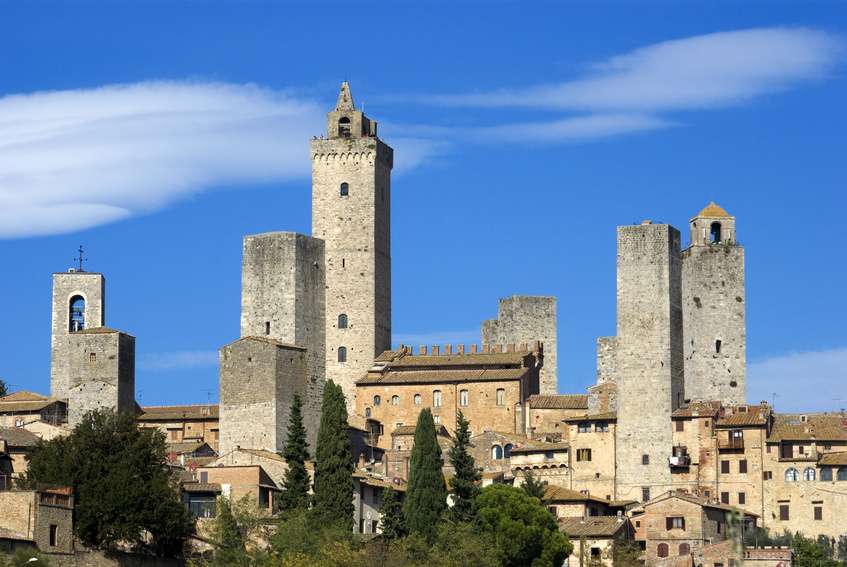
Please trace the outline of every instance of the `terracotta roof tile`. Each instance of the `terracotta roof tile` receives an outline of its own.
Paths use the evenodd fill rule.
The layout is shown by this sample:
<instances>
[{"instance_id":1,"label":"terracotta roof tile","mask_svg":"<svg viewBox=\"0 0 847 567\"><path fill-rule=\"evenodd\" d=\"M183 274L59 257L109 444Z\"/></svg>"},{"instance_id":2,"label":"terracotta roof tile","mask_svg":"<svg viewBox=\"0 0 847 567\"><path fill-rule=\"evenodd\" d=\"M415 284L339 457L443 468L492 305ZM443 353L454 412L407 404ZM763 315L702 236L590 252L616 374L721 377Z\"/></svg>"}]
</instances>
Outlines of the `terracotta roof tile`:
<instances>
[{"instance_id":1,"label":"terracotta roof tile","mask_svg":"<svg viewBox=\"0 0 847 567\"><path fill-rule=\"evenodd\" d=\"M412 425L404 425L396 427L393 431L391 435L415 435L416 426ZM440 425L437 431L437 435L446 437L450 437L449 433L444 425Z\"/></svg>"},{"instance_id":2,"label":"terracotta roof tile","mask_svg":"<svg viewBox=\"0 0 847 567\"><path fill-rule=\"evenodd\" d=\"M22 390L0 397L0 404L10 402L22 402L43 401L47 401L49 398L40 394L29 391Z\"/></svg>"},{"instance_id":3,"label":"terracotta roof tile","mask_svg":"<svg viewBox=\"0 0 847 567\"><path fill-rule=\"evenodd\" d=\"M770 413L770 407L765 405L758 406L754 405L745 405L743 406L732 406L725 408L725 414L718 419L716 425L718 428L725 427L733 427L756 426L764 427L768 424Z\"/></svg>"},{"instance_id":4,"label":"terracotta roof tile","mask_svg":"<svg viewBox=\"0 0 847 567\"><path fill-rule=\"evenodd\" d=\"M569 417L564 420L569 423L583 421L612 421L617 419L617 415L616 412L605 412L601 413L593 414L588 414L577 416Z\"/></svg>"},{"instance_id":5,"label":"terracotta roof tile","mask_svg":"<svg viewBox=\"0 0 847 567\"><path fill-rule=\"evenodd\" d=\"M841 441L847 440L847 414L775 414L773 426L767 441L774 442L785 440L806 440Z\"/></svg>"},{"instance_id":6,"label":"terracotta roof tile","mask_svg":"<svg viewBox=\"0 0 847 567\"><path fill-rule=\"evenodd\" d=\"M588 396L577 394L564 394L560 395L533 395L528 398L529 407L536 409L588 409Z\"/></svg>"},{"instance_id":7,"label":"terracotta roof tile","mask_svg":"<svg viewBox=\"0 0 847 567\"><path fill-rule=\"evenodd\" d=\"M712 201L696 215L697 217L714 218L732 218L732 216L724 209Z\"/></svg>"},{"instance_id":8,"label":"terracotta roof tile","mask_svg":"<svg viewBox=\"0 0 847 567\"><path fill-rule=\"evenodd\" d=\"M599 502L610 505L609 501L564 487L552 485L547 485L545 491L545 500L552 502L584 502L588 501Z\"/></svg>"},{"instance_id":9,"label":"terracotta roof tile","mask_svg":"<svg viewBox=\"0 0 847 567\"><path fill-rule=\"evenodd\" d=\"M826 453L821 456L818 464L824 466L847 466L847 452L835 452L833 453Z\"/></svg>"},{"instance_id":10,"label":"terracotta roof tile","mask_svg":"<svg viewBox=\"0 0 847 567\"><path fill-rule=\"evenodd\" d=\"M523 453L547 451L559 451L568 449L571 445L567 442L556 442L554 443L538 441L531 441L522 443L513 447L511 451L513 453Z\"/></svg>"},{"instance_id":11,"label":"terracotta roof tile","mask_svg":"<svg viewBox=\"0 0 847 567\"><path fill-rule=\"evenodd\" d=\"M478 368L470 369L452 369L422 370L391 369L383 373L371 373L356 382L360 385L378 384L414 383L427 384L433 383L454 382L459 383L468 382L514 380L519 380L531 370L526 368L506 368L500 369Z\"/></svg>"},{"instance_id":12,"label":"terracotta roof tile","mask_svg":"<svg viewBox=\"0 0 847 567\"><path fill-rule=\"evenodd\" d=\"M718 414L722 404L718 401L709 401L707 402L693 402L684 407L679 408L672 413L672 417L684 417L707 416L713 416Z\"/></svg>"},{"instance_id":13,"label":"terracotta roof tile","mask_svg":"<svg viewBox=\"0 0 847 567\"><path fill-rule=\"evenodd\" d=\"M4 428L0 428L0 439L5 440L10 447L33 447L37 445L40 439L34 434L22 428Z\"/></svg>"},{"instance_id":14,"label":"terracotta roof tile","mask_svg":"<svg viewBox=\"0 0 847 567\"><path fill-rule=\"evenodd\" d=\"M165 421L187 419L217 419L219 416L219 405L215 404L209 405L186 405L164 406L146 406L141 408L143 413L137 417L139 421Z\"/></svg>"},{"instance_id":15,"label":"terracotta roof tile","mask_svg":"<svg viewBox=\"0 0 847 567\"><path fill-rule=\"evenodd\" d=\"M571 518L563 518L559 519L560 530L572 538L577 537L612 537L625 527L628 521L626 518L613 516L593 516L595 517L581 518L577 517Z\"/></svg>"}]
</instances>

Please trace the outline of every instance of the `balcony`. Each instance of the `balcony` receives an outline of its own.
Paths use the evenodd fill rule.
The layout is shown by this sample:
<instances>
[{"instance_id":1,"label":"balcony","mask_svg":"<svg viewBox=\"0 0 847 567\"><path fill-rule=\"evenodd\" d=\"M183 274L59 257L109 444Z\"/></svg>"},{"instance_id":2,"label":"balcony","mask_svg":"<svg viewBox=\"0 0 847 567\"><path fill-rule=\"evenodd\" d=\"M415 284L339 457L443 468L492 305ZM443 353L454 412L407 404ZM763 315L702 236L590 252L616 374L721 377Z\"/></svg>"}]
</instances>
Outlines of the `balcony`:
<instances>
[{"instance_id":1,"label":"balcony","mask_svg":"<svg viewBox=\"0 0 847 567\"><path fill-rule=\"evenodd\" d=\"M673 447L672 454L669 458L669 466L672 468L688 468L691 464L691 459L686 446L677 445Z\"/></svg>"},{"instance_id":2,"label":"balcony","mask_svg":"<svg viewBox=\"0 0 847 567\"><path fill-rule=\"evenodd\" d=\"M718 439L718 450L744 450L744 441L742 437L731 437L727 439Z\"/></svg>"}]
</instances>

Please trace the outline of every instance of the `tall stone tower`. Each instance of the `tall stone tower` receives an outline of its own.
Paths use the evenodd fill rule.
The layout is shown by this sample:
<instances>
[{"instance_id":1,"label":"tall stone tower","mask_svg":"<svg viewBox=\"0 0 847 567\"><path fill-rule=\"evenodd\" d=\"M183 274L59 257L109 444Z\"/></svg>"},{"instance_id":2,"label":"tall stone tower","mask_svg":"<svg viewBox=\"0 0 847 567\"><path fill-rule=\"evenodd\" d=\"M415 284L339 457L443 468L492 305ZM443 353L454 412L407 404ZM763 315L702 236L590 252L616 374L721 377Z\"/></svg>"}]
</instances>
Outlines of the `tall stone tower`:
<instances>
[{"instance_id":1,"label":"tall stone tower","mask_svg":"<svg viewBox=\"0 0 847 567\"><path fill-rule=\"evenodd\" d=\"M355 108L349 86L345 81L341 87L335 109L327 114L327 138L313 139L311 143L312 169L312 234L325 241L326 283L326 377L341 385L350 411L354 409L355 381L363 377L377 355L391 347L391 271L390 236L391 171L393 166L393 149L377 138L377 124Z\"/></svg>"},{"instance_id":2,"label":"tall stone tower","mask_svg":"<svg viewBox=\"0 0 847 567\"><path fill-rule=\"evenodd\" d=\"M70 387L70 345L67 339L72 332L105 326L105 277L99 273L70 270L72 271L53 274L52 305L51 362L51 397L67 400Z\"/></svg>"},{"instance_id":3,"label":"tall stone tower","mask_svg":"<svg viewBox=\"0 0 847 567\"><path fill-rule=\"evenodd\" d=\"M484 321L481 327L482 342L483 346L528 343L536 341L544 345L544 358L540 376L540 395L554 395L558 393L557 382L557 323L556 298L551 296L527 296L515 295L500 299L498 309L498 318Z\"/></svg>"},{"instance_id":4,"label":"tall stone tower","mask_svg":"<svg viewBox=\"0 0 847 567\"><path fill-rule=\"evenodd\" d=\"M679 231L669 225L655 224L646 221L640 225L617 227L617 338L613 345L617 390L617 498L645 500L672 486L669 462L673 446L671 414L683 401L684 392L683 363L683 328L681 302L681 268Z\"/></svg>"},{"instance_id":5,"label":"tall stone tower","mask_svg":"<svg viewBox=\"0 0 847 567\"><path fill-rule=\"evenodd\" d=\"M135 412L135 338L125 333L105 327L91 327L68 334L63 338L67 348L67 367L70 378L68 386L68 422L71 427L76 426L85 414L95 409L109 409L119 412Z\"/></svg>"},{"instance_id":6,"label":"tall stone tower","mask_svg":"<svg viewBox=\"0 0 847 567\"><path fill-rule=\"evenodd\" d=\"M270 403L270 396L285 420L294 394L300 394L303 402L303 418L310 445L314 449L320 421L320 413L325 374L325 274L324 241L288 231L245 236L243 243L241 338L257 337L302 350L297 356L304 362L295 369L304 375L295 379L291 375L292 369L281 371L276 363L262 366L246 363L245 372L249 371L252 382L267 388L263 393ZM239 434L238 429L251 430L256 423L237 411L243 404L243 395L230 395L244 386L246 377L235 371L239 358L221 364L221 431L242 445L254 437ZM287 430L287 421L279 421L279 439L284 440ZM275 382L278 377L285 377L285 384ZM276 348L266 348L276 353Z\"/></svg>"},{"instance_id":7,"label":"tall stone tower","mask_svg":"<svg viewBox=\"0 0 847 567\"><path fill-rule=\"evenodd\" d=\"M713 202L690 220L691 245L682 254L682 273L685 373L685 395L692 400L718 400L726 404L746 404L746 343L744 249L737 243L734 217Z\"/></svg>"}]
</instances>

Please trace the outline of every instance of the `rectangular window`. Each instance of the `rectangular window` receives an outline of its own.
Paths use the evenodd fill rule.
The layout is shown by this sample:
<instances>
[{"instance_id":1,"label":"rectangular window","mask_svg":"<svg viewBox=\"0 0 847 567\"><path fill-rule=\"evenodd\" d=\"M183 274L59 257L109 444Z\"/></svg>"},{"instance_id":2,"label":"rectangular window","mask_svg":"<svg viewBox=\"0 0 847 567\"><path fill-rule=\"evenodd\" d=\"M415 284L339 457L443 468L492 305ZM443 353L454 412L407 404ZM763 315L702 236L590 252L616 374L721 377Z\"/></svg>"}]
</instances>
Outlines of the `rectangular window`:
<instances>
[{"instance_id":1,"label":"rectangular window","mask_svg":"<svg viewBox=\"0 0 847 567\"><path fill-rule=\"evenodd\" d=\"M591 424L586 422L587 423L579 423L578 426L578 432L581 433L586 433L591 431Z\"/></svg>"},{"instance_id":2,"label":"rectangular window","mask_svg":"<svg viewBox=\"0 0 847 567\"><path fill-rule=\"evenodd\" d=\"M208 472L206 471L201 471L200 474L200 482L203 483L207 483L208 481Z\"/></svg>"},{"instance_id":3,"label":"rectangular window","mask_svg":"<svg viewBox=\"0 0 847 567\"><path fill-rule=\"evenodd\" d=\"M793 446L788 443L782 443L780 446L780 458L785 459L791 459L793 456Z\"/></svg>"},{"instance_id":4,"label":"rectangular window","mask_svg":"<svg viewBox=\"0 0 847 567\"><path fill-rule=\"evenodd\" d=\"M685 522L684 517L666 517L666 530L676 529L680 529L685 530Z\"/></svg>"},{"instance_id":5,"label":"rectangular window","mask_svg":"<svg viewBox=\"0 0 847 567\"><path fill-rule=\"evenodd\" d=\"M465 407L467 407L469 403L469 391L467 390L460 390L460 406Z\"/></svg>"},{"instance_id":6,"label":"rectangular window","mask_svg":"<svg viewBox=\"0 0 847 567\"><path fill-rule=\"evenodd\" d=\"M607 432L609 431L609 427L607 422L597 422L595 425L595 431L598 432Z\"/></svg>"},{"instance_id":7,"label":"rectangular window","mask_svg":"<svg viewBox=\"0 0 847 567\"><path fill-rule=\"evenodd\" d=\"M748 471L748 463L746 459L743 459L739 461L739 473L742 474L746 474Z\"/></svg>"},{"instance_id":8,"label":"rectangular window","mask_svg":"<svg viewBox=\"0 0 847 567\"><path fill-rule=\"evenodd\" d=\"M729 492L721 492L721 503L725 504L729 504L730 496L729 497Z\"/></svg>"},{"instance_id":9,"label":"rectangular window","mask_svg":"<svg viewBox=\"0 0 847 567\"><path fill-rule=\"evenodd\" d=\"M772 471L763 471L763 480L772 480Z\"/></svg>"},{"instance_id":10,"label":"rectangular window","mask_svg":"<svg viewBox=\"0 0 847 567\"><path fill-rule=\"evenodd\" d=\"M789 521L789 504L779 504L779 517L780 521Z\"/></svg>"},{"instance_id":11,"label":"rectangular window","mask_svg":"<svg viewBox=\"0 0 847 567\"><path fill-rule=\"evenodd\" d=\"M650 488L648 487L642 487L642 502L646 502L650 500Z\"/></svg>"},{"instance_id":12,"label":"rectangular window","mask_svg":"<svg viewBox=\"0 0 847 567\"><path fill-rule=\"evenodd\" d=\"M265 335L270 335L271 325L271 323L270 322L266 322L265 325Z\"/></svg>"},{"instance_id":13,"label":"rectangular window","mask_svg":"<svg viewBox=\"0 0 847 567\"><path fill-rule=\"evenodd\" d=\"M741 505L745 505L746 503L746 493L742 492L738 492L738 504Z\"/></svg>"},{"instance_id":14,"label":"rectangular window","mask_svg":"<svg viewBox=\"0 0 847 567\"><path fill-rule=\"evenodd\" d=\"M501 388L500 388L496 390L496 405L499 406L503 406L505 403L505 390Z\"/></svg>"},{"instance_id":15,"label":"rectangular window","mask_svg":"<svg viewBox=\"0 0 847 567\"><path fill-rule=\"evenodd\" d=\"M89 354L89 362L92 363L96 363L96 353L92 353L94 352L90 353Z\"/></svg>"},{"instance_id":16,"label":"rectangular window","mask_svg":"<svg viewBox=\"0 0 847 567\"><path fill-rule=\"evenodd\" d=\"M675 423L676 427L675 428L677 432L683 432L684 430L684 421L678 419Z\"/></svg>"},{"instance_id":17,"label":"rectangular window","mask_svg":"<svg viewBox=\"0 0 847 567\"><path fill-rule=\"evenodd\" d=\"M648 454L643 454L642 457L642 465L649 465L650 460Z\"/></svg>"},{"instance_id":18,"label":"rectangular window","mask_svg":"<svg viewBox=\"0 0 847 567\"><path fill-rule=\"evenodd\" d=\"M726 460L722 460L724 461L721 461L721 474L729 474L730 472L730 462Z\"/></svg>"},{"instance_id":19,"label":"rectangular window","mask_svg":"<svg viewBox=\"0 0 847 567\"><path fill-rule=\"evenodd\" d=\"M798 453L802 455L805 454L805 447L804 445L799 445L798 447L799 451L800 452Z\"/></svg>"},{"instance_id":20,"label":"rectangular window","mask_svg":"<svg viewBox=\"0 0 847 567\"><path fill-rule=\"evenodd\" d=\"M822 506L815 506L814 509L814 520L817 521L822 521Z\"/></svg>"},{"instance_id":21,"label":"rectangular window","mask_svg":"<svg viewBox=\"0 0 847 567\"><path fill-rule=\"evenodd\" d=\"M435 424L439 424L441 423L440 419L440 415L434 415L433 418Z\"/></svg>"},{"instance_id":22,"label":"rectangular window","mask_svg":"<svg viewBox=\"0 0 847 567\"><path fill-rule=\"evenodd\" d=\"M441 391L439 390L434 390L433 393L433 407L440 407L442 404L442 400Z\"/></svg>"},{"instance_id":23,"label":"rectangular window","mask_svg":"<svg viewBox=\"0 0 847 567\"><path fill-rule=\"evenodd\" d=\"M58 526L53 524L49 525L49 547L56 547L58 542Z\"/></svg>"},{"instance_id":24,"label":"rectangular window","mask_svg":"<svg viewBox=\"0 0 847 567\"><path fill-rule=\"evenodd\" d=\"M591 461L591 449L577 449L577 462L587 461Z\"/></svg>"}]
</instances>

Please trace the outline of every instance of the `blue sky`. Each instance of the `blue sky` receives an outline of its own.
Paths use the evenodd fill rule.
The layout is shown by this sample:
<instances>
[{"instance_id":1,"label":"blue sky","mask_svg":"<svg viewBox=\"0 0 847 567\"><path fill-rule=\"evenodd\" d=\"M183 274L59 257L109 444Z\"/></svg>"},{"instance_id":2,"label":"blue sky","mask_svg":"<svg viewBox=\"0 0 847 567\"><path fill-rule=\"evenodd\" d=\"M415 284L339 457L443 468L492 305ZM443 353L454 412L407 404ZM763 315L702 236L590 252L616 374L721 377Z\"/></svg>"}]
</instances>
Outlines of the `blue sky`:
<instances>
[{"instance_id":1,"label":"blue sky","mask_svg":"<svg viewBox=\"0 0 847 567\"><path fill-rule=\"evenodd\" d=\"M593 382L595 337L615 333L615 226L647 219L674 224L686 234L687 219L713 199L737 217L738 235L747 250L748 382L751 401L773 398L782 411L832 410L847 406L847 333L843 324L844 248L847 15L847 4L830 2L632 2L612 3L430 2L404 3L116 2L7 3L0 6L0 250L5 323L0 342L0 376L16 388L49 391L50 273L67 269L79 243L90 252L89 269L107 274L107 324L137 336L137 387L141 404L217 401L216 349L238 336L241 237L270 230L310 231L308 137L321 133L341 80L350 80L354 97L380 125L380 135L395 147L397 161L393 183L393 324L396 343L472 342L481 320L495 316L499 297L518 293L558 296L560 391L579 391Z\"/></svg>"}]
</instances>

